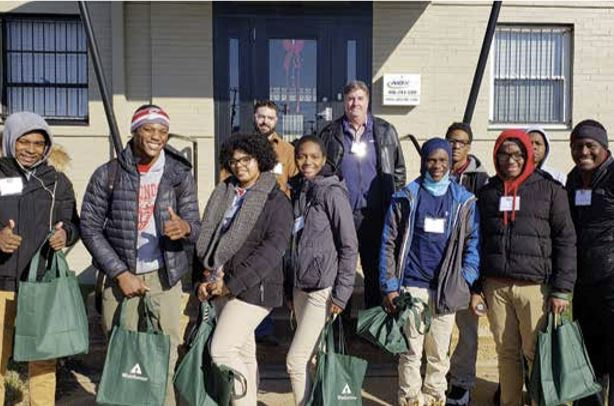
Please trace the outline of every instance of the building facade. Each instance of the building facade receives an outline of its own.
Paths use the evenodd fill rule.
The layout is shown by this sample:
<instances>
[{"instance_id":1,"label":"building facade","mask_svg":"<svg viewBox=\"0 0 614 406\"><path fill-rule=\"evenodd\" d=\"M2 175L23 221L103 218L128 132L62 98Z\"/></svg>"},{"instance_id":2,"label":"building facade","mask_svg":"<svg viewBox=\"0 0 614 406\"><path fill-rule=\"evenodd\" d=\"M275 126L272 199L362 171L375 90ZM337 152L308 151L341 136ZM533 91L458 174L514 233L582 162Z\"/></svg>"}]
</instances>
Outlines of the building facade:
<instances>
[{"instance_id":1,"label":"building facade","mask_svg":"<svg viewBox=\"0 0 614 406\"><path fill-rule=\"evenodd\" d=\"M251 131L253 101L270 97L280 105L280 132L291 139L315 131L342 113L342 87L350 79L360 79L370 83L372 111L395 125L401 136L412 133L420 140L443 134L450 122L462 120L492 4L488 2L434 1L424 2L213 3L209 2L92 2L88 5L123 142L129 138L129 120L134 109L145 103L161 104L171 117L171 132L191 138L198 146L198 189L202 209L217 177L216 152L222 140L235 130ZM540 125L549 132L552 142L551 165L566 172L572 167L567 138L574 123L586 118L595 118L613 130L614 118L609 114L614 108L614 5L607 2L504 2L472 121L475 137L473 151L492 172L492 149L496 136L504 128ZM73 158L67 175L73 180L79 202L93 170L113 156L108 126L76 2L1 2L0 6L2 33L2 119L15 110L33 110L49 118L57 141ZM394 88L394 73L419 78L417 100L393 106L383 95ZM80 244L69 255L72 267L79 272L89 267L89 256ZM410 141L404 140L403 145L410 175L417 174L419 159ZM171 142L192 156L192 143L177 138Z\"/></svg>"}]
</instances>

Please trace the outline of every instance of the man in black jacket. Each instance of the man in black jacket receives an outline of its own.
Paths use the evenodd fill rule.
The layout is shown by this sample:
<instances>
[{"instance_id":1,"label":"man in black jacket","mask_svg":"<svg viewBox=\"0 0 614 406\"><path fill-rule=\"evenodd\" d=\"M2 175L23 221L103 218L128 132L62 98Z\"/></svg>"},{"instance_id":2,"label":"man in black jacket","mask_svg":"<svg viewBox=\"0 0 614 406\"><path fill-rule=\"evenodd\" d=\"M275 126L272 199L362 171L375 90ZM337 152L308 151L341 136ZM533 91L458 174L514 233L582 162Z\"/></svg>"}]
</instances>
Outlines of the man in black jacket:
<instances>
[{"instance_id":1,"label":"man in black jacket","mask_svg":"<svg viewBox=\"0 0 614 406\"><path fill-rule=\"evenodd\" d=\"M393 125L370 114L368 110L369 102L369 89L363 81L351 81L344 87L344 99L345 115L325 127L319 134L326 146L327 164L346 182L358 237L360 259L364 277L364 298L366 308L380 305L382 300L378 279L379 239L382 233L384 217L393 193L405 186L406 180L406 170L402 151L396 130Z\"/></svg>"},{"instance_id":2,"label":"man in black jacket","mask_svg":"<svg viewBox=\"0 0 614 406\"><path fill-rule=\"evenodd\" d=\"M468 406L470 402L470 392L474 386L476 373L475 365L476 365L478 341L478 319L470 309L456 311L455 321L459 332L459 340L451 357L450 374L450 389L447 395L446 406ZM455 180L473 194L477 195L478 190L488 182L488 175L478 158L470 154L473 137L471 126L465 123L455 122L450 125L446 132L446 138L452 149L452 168L450 177Z\"/></svg>"},{"instance_id":3,"label":"man in black jacket","mask_svg":"<svg viewBox=\"0 0 614 406\"><path fill-rule=\"evenodd\" d=\"M573 312L580 324L589 356L597 377L604 387L604 393L578 401L576 405L589 406L596 405L605 406L606 398L605 394L609 383L609 404L614 406L614 252L612 242L614 238L614 161L608 148L607 130L598 122L593 120L584 120L576 125L571 134L571 154L576 165L567 178L567 188L572 215L577 234L578 278L575 288Z\"/></svg>"},{"instance_id":4,"label":"man in black jacket","mask_svg":"<svg viewBox=\"0 0 614 406\"><path fill-rule=\"evenodd\" d=\"M537 331L543 327L548 311L558 314L564 311L568 305L576 277L576 240L567 197L562 185L534 169L533 151L529 137L523 130L506 130L500 135L495 144L494 157L497 174L478 193L481 235L481 272L483 297L478 294L472 295L472 308L476 314L481 314L478 305L488 304L488 318L495 342L498 356L502 406L522 406L523 369L521 358L522 352L530 370L533 363Z\"/></svg>"},{"instance_id":5,"label":"man in black jacket","mask_svg":"<svg viewBox=\"0 0 614 406\"><path fill-rule=\"evenodd\" d=\"M141 296L148 295L154 307L154 318L158 320L162 331L171 337L171 348L166 405L175 405L172 379L180 336L179 320L181 300L181 278L188 270L188 257L186 245L195 243L200 230L198 203L190 164L176 151L167 145L170 121L168 116L159 106L145 105L136 110L132 119L131 130L133 137L117 160L110 161L96 170L89 183L83 200L81 229L83 241L97 266L107 277L102 299L103 325L109 333L118 318L117 309L120 302L127 298L124 306L128 328L134 330L138 328L138 308Z\"/></svg>"},{"instance_id":6,"label":"man in black jacket","mask_svg":"<svg viewBox=\"0 0 614 406\"><path fill-rule=\"evenodd\" d=\"M0 159L0 315L2 336L0 334L0 404L4 404L4 377L12 348L16 303L17 283L27 277L30 261L41 245L44 260L39 262L38 275L42 275L52 250L58 250L76 243L79 237L79 228L74 191L71 183L63 173L58 172L47 162L53 146L53 138L50 128L41 116L29 112L18 112L8 117L4 125L3 148L6 157ZM53 405L55 400L56 379L55 374L56 360L29 362L29 389L31 405Z\"/></svg>"}]
</instances>

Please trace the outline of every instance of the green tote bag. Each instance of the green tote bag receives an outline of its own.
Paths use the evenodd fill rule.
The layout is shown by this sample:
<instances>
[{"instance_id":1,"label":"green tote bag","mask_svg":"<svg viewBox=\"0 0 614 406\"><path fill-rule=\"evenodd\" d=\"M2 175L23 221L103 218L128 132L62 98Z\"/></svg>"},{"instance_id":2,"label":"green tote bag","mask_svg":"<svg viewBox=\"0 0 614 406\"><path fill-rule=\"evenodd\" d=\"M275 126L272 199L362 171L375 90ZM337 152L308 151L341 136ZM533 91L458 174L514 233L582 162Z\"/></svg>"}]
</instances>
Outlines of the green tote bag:
<instances>
[{"instance_id":1,"label":"green tote bag","mask_svg":"<svg viewBox=\"0 0 614 406\"><path fill-rule=\"evenodd\" d=\"M589 396L600 391L601 387L596 381L593 369L590 363L579 325L563 315L560 316L560 323L556 322L554 314L549 313L547 326L544 331L538 333L537 344L531 378L530 393L532 398L541 406L557 406Z\"/></svg>"},{"instance_id":2,"label":"green tote bag","mask_svg":"<svg viewBox=\"0 0 614 406\"><path fill-rule=\"evenodd\" d=\"M146 295L143 299L144 314L147 324L147 330L143 332L126 330L125 325L125 298L120 305L120 312L119 323L114 326L108 346L104 367L97 394L96 403L110 405L133 405L150 406L163 405L165 399L169 364L170 348L170 339L168 335L162 333L152 317L150 300Z\"/></svg>"},{"instance_id":3,"label":"green tote bag","mask_svg":"<svg viewBox=\"0 0 614 406\"><path fill-rule=\"evenodd\" d=\"M231 399L237 399L246 395L246 379L239 373L223 366L219 367L213 363L208 348L209 342L215 329L216 315L215 311L208 301L201 302L199 324L192 330L187 340L188 350L178 367L174 379L174 384L177 391L185 402L191 406L226 406L230 404ZM242 394L234 394L234 380L239 379L243 388Z\"/></svg>"},{"instance_id":4,"label":"green tote bag","mask_svg":"<svg viewBox=\"0 0 614 406\"><path fill-rule=\"evenodd\" d=\"M392 354L396 354L403 353L408 351L408 343L404 333L404 327L410 315L413 315L416 325L421 333L426 333L430 327L431 319L431 313L426 303L419 299L411 296L407 291L394 298L394 302L397 307L398 311L393 314L387 313L382 306L378 306L365 310L359 311L357 323L357 334ZM422 304L423 311L420 314L416 305Z\"/></svg>"},{"instance_id":5,"label":"green tote bag","mask_svg":"<svg viewBox=\"0 0 614 406\"><path fill-rule=\"evenodd\" d=\"M356 406L362 405L361 390L367 367L367 361L346 354L345 343L341 318L337 317L339 324L339 353L335 349L334 341L333 320L328 320L321 334L318 349L316 373L313 383L311 394L306 404L308 406L328 406L333 405Z\"/></svg>"},{"instance_id":6,"label":"green tote bag","mask_svg":"<svg viewBox=\"0 0 614 406\"><path fill-rule=\"evenodd\" d=\"M39 282L36 275L41 255L41 250L47 241L46 240L31 260L27 280L19 282L17 301L17 308L13 357L15 361L34 361L54 359L88 352L89 343L88 324L85 307L80 291L78 281L74 273L69 270L65 256L62 251L53 251L50 269L49 267Z\"/></svg>"}]
</instances>

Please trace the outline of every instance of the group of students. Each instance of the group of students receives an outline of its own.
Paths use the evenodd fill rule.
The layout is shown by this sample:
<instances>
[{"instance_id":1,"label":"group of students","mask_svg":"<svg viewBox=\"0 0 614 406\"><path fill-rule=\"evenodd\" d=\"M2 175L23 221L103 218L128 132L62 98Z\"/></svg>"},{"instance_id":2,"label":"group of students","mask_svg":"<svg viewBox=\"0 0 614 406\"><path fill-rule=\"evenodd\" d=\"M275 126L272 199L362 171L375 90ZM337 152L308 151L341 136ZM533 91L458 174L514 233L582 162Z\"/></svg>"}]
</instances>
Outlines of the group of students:
<instances>
[{"instance_id":1,"label":"group of students","mask_svg":"<svg viewBox=\"0 0 614 406\"><path fill-rule=\"evenodd\" d=\"M170 117L159 106L145 105L135 111L131 125L132 138L120 156L97 169L88 184L78 218L73 189L66 176L49 164L54 144L50 128L40 116L25 112L12 114L5 123L0 171L0 308L4 332L1 338L0 377L4 378L11 349L16 282L23 278L34 251L45 242L44 257L77 241L80 235L97 268L107 277L102 297L103 324L108 333L117 322L119 303L124 303L125 318L131 329L138 329L141 297L149 296L159 328L172 339L166 404L175 404L172 378L180 337L181 278L188 270L191 246L195 246L194 293L201 301L211 300L219 317L209 346L213 362L236 370L247 379L246 395L232 404L254 406L257 402L258 371L254 333L273 308L288 304L297 325L286 360L296 405L306 404L311 390L311 362L326 319L349 309L359 255L365 278L365 304L395 312L395 298L404 291L421 300L433 315L430 329L424 335L411 317L404 328L410 349L398 357L398 404L402 406L468 405L475 380L478 316L487 314L495 341L499 364L501 406L522 406L523 362L532 367L537 332L544 324L548 312L564 313L573 297L573 312L583 329L586 345L598 378L605 383L614 378L614 200L614 167L604 126L591 119L576 124L569 141L575 165L566 180L544 163L550 146L543 129L505 130L496 140L493 155L496 176L488 177L479 160L469 153L473 136L470 126L455 122L442 138L431 138L422 145L419 177L406 185L404 160L394 126L368 113L368 89L363 82L351 82L344 91L345 114L317 136L303 136L293 147L276 134L277 111L271 101L256 104L254 112L255 133L232 134L220 147L219 161L224 173L200 217L190 164L168 144ZM29 363L31 404L53 404L55 389L55 361ZM454 323L460 328L459 344L450 360L449 349ZM604 393L578 402L582 405L604 405ZM426 374L420 374L423 352L426 356ZM382 225L372 219L381 212Z\"/></svg>"}]
</instances>

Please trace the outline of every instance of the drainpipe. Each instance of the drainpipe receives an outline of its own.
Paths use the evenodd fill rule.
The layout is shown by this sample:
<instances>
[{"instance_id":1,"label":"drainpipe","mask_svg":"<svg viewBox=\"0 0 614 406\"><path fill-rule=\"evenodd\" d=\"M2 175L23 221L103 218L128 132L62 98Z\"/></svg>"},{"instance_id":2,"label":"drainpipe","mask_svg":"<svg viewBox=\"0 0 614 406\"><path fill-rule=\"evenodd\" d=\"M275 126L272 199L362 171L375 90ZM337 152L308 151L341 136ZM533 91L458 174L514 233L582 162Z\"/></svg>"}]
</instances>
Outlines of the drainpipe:
<instances>
[{"instance_id":1,"label":"drainpipe","mask_svg":"<svg viewBox=\"0 0 614 406\"><path fill-rule=\"evenodd\" d=\"M78 1L81 18L87 36L89 52L91 57L100 91L106 116L110 130L112 140L116 156L119 156L122 150L122 144L119 131L106 84L100 56L87 5L85 1Z\"/></svg>"},{"instance_id":2,"label":"drainpipe","mask_svg":"<svg viewBox=\"0 0 614 406\"><path fill-rule=\"evenodd\" d=\"M492 6L490 15L479 58L472 84L463 119L463 123L470 124L472 119L483 75L494 35L497 22L501 6L501 1L494 1Z\"/></svg>"}]
</instances>

